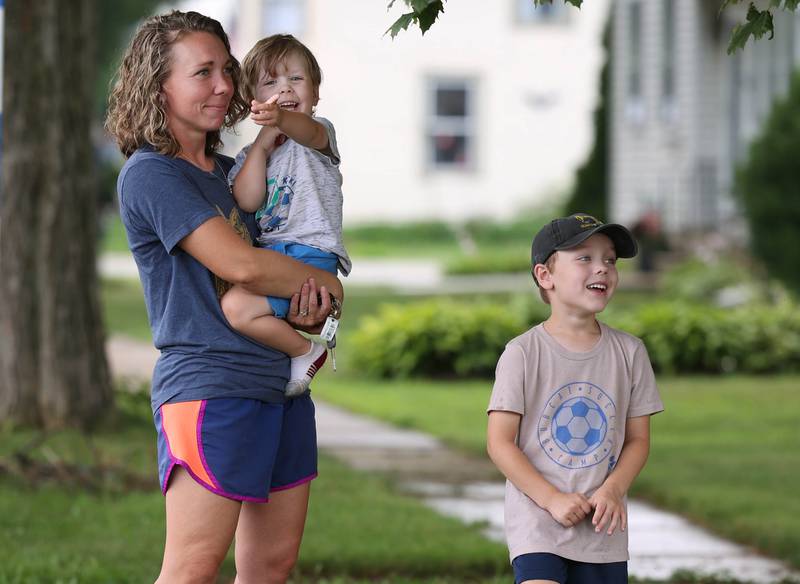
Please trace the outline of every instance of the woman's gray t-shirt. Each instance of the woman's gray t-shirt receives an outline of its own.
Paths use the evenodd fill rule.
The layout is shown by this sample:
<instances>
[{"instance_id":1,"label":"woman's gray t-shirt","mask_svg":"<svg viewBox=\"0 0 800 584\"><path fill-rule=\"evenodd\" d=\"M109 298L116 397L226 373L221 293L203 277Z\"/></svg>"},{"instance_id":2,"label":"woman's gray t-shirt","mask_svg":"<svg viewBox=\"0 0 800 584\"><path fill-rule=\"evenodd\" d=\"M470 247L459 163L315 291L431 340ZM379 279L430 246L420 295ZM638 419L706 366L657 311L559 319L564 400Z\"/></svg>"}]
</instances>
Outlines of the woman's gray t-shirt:
<instances>
[{"instance_id":1,"label":"woman's gray t-shirt","mask_svg":"<svg viewBox=\"0 0 800 584\"><path fill-rule=\"evenodd\" d=\"M154 411L167 401L188 401L218 397L243 397L278 403L285 401L283 393L289 371L289 360L285 355L248 338L230 327L220 307L218 290L222 282L204 266L178 246L180 241L212 217L223 216L239 233L252 239L257 232L253 216L238 209L228 188L226 175L233 163L232 159L217 154L214 172L206 172L181 159L164 156L148 148L141 148L131 156L121 170L117 184L121 216L142 283L154 344L161 352L153 374L151 401Z\"/></svg>"}]
</instances>

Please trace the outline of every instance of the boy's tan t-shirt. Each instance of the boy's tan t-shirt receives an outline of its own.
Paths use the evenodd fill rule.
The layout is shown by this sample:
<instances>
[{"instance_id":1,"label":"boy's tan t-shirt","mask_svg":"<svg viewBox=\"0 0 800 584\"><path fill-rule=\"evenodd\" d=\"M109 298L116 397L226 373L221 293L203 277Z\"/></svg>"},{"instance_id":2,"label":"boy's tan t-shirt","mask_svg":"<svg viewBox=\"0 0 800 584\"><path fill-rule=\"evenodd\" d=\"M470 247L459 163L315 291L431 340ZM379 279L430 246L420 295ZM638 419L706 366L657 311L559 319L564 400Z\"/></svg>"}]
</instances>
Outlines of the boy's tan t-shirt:
<instances>
[{"instance_id":1,"label":"boy's tan t-shirt","mask_svg":"<svg viewBox=\"0 0 800 584\"><path fill-rule=\"evenodd\" d=\"M664 410L646 349L640 339L600 323L601 338L590 351L577 353L566 350L540 324L509 342L497 365L495 382L487 411L507 411L522 414L517 444L541 475L562 492L579 492L589 497L600 487L618 460L623 444L627 418L653 414ZM627 531L616 530L612 536L594 531L590 515L574 527L566 528L507 480L505 503L505 528L511 559L526 553L544 552L583 562L602 563L628 560Z\"/></svg>"}]
</instances>

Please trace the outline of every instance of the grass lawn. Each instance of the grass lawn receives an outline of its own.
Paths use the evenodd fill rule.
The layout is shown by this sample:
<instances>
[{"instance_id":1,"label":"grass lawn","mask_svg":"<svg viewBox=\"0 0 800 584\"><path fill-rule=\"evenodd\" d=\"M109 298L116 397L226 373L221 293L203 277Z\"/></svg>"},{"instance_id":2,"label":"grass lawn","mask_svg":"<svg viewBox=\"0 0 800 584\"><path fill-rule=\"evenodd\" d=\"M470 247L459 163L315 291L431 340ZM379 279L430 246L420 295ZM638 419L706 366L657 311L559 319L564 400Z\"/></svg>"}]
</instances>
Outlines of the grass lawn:
<instances>
[{"instance_id":1,"label":"grass lawn","mask_svg":"<svg viewBox=\"0 0 800 584\"><path fill-rule=\"evenodd\" d=\"M0 432L0 461L10 461L12 452L24 451L34 458L72 462L85 467L93 461L122 466L142 478L132 491L110 476L96 492L63 484L63 480L43 479L34 486L19 478L0 472L0 583L137 583L153 581L160 565L164 528L163 498L156 484L154 435L147 396L120 397L120 414L94 435L91 442L69 431L48 436L43 443L32 444L37 435L29 432ZM320 466L320 477L313 483L308 525L298 569L297 582L350 582L383 577L392 582L507 582L509 570L504 546L484 540L477 526L465 526L457 520L440 517L414 499L396 494L383 479L350 470L323 456ZM220 582L228 582L234 571L231 557L225 564Z\"/></svg>"},{"instance_id":2,"label":"grass lawn","mask_svg":"<svg viewBox=\"0 0 800 584\"><path fill-rule=\"evenodd\" d=\"M103 218L101 226L102 233L99 248L99 253L104 253L109 252L118 253L129 252L128 242L122 222L118 214L114 213L108 215Z\"/></svg>"},{"instance_id":3,"label":"grass lawn","mask_svg":"<svg viewBox=\"0 0 800 584\"><path fill-rule=\"evenodd\" d=\"M726 537L755 546L800 568L800 500L795 491L800 479L800 427L796 422L800 406L800 376L759 377L736 376L732 377L680 377L659 379L667 411L653 418L653 439L650 460L634 487L634 494L687 516ZM437 382L421 380L397 381L362 379L349 363L347 338L364 315L373 314L381 303L410 302L420 298L396 297L386 291L349 289L338 358L340 372L334 374L326 366L314 388L317 397L402 426L416 428L436 435L452 445L484 457L485 411L492 380ZM134 281L104 281L103 289L107 325L112 332L121 332L149 342L150 338L139 283ZM326 550L324 539L314 553L327 559L317 565L335 565L339 542ZM370 567L354 559L347 577L373 574ZM328 533L313 522L318 499L312 506L308 543L316 533ZM378 565L392 555L387 549L370 551ZM0 583L30 580L3 579L2 556L5 546L0 539ZM304 570L314 569L313 554L304 552ZM325 475L315 483L315 498L326 486ZM442 569L441 558L426 565ZM390 522L403 515L388 515L382 520ZM331 484L347 481L338 474ZM631 293L630 304L640 300L635 293ZM497 295L497 302L506 301L508 295ZM385 538L373 534L370 538L380 542ZM160 549L160 531L155 546ZM9 517L1 508L0 517ZM0 502L8 498L0 492Z\"/></svg>"},{"instance_id":4,"label":"grass lawn","mask_svg":"<svg viewBox=\"0 0 800 584\"><path fill-rule=\"evenodd\" d=\"M103 306L103 317L107 331L111 334L122 334L152 344L151 332L149 327L141 284L138 280L118 279L104 279L101 283L101 299Z\"/></svg>"},{"instance_id":5,"label":"grass lawn","mask_svg":"<svg viewBox=\"0 0 800 584\"><path fill-rule=\"evenodd\" d=\"M797 495L797 485L800 481L800 427L796 419L800 408L800 376L759 377L739 376L735 377L678 377L659 380L666 411L652 418L652 455L634 487L634 494L689 517L724 536L753 545L771 555L785 559L800 569L800 499ZM484 412L491 388L491 381L446 382L408 381L371 381L326 372L314 390L320 398L356 411L435 434L450 444L483 456L486 418Z\"/></svg>"}]
</instances>

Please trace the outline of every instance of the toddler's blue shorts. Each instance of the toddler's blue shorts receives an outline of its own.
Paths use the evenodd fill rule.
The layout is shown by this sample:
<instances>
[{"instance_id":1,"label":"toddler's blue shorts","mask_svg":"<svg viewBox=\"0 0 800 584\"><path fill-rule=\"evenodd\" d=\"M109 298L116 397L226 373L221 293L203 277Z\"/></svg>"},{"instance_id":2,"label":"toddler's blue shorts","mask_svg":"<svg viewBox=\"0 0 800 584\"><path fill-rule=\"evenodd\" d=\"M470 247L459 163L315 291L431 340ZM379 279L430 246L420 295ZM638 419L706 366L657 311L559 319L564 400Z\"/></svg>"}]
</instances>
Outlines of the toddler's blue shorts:
<instances>
[{"instance_id":1,"label":"toddler's blue shorts","mask_svg":"<svg viewBox=\"0 0 800 584\"><path fill-rule=\"evenodd\" d=\"M338 264L338 258L335 254L328 252L309 246L297 243L283 242L278 242L271 245L263 247L283 254L302 262L327 271L335 275L337 274ZM274 316L278 318L284 319L288 312L290 304L290 299L267 296L267 299Z\"/></svg>"},{"instance_id":2,"label":"toddler's blue shorts","mask_svg":"<svg viewBox=\"0 0 800 584\"><path fill-rule=\"evenodd\" d=\"M317 450L314 403L307 395L279 404L244 398L220 398L163 404L153 415L157 432L159 477L162 492L166 494L171 474L176 465L182 466L196 482L210 491L227 498L240 501L268 502L270 492L288 489L310 481L317 476Z\"/></svg>"},{"instance_id":3,"label":"toddler's blue shorts","mask_svg":"<svg viewBox=\"0 0 800 584\"><path fill-rule=\"evenodd\" d=\"M515 578L515 584L536 579L550 580L563 584L627 584L628 579L627 568L627 562L601 563L588 563L567 559L551 553L530 553L515 557L512 562Z\"/></svg>"}]
</instances>

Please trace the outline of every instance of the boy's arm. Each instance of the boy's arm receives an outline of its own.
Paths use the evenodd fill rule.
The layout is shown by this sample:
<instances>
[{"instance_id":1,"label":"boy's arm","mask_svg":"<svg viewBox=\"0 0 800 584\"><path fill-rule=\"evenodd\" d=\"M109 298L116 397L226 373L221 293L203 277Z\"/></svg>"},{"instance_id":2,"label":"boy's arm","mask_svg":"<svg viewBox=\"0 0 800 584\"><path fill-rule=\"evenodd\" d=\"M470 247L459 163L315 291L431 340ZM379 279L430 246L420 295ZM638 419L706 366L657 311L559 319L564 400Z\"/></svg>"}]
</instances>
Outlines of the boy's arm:
<instances>
[{"instance_id":1,"label":"boy's arm","mask_svg":"<svg viewBox=\"0 0 800 584\"><path fill-rule=\"evenodd\" d=\"M283 110L276 103L278 97L277 95L262 103L253 101L251 107L252 113L250 117L256 123L260 125L278 128L282 133L301 145L325 152L329 147L328 132L324 126L305 113Z\"/></svg>"},{"instance_id":2,"label":"boy's arm","mask_svg":"<svg viewBox=\"0 0 800 584\"><path fill-rule=\"evenodd\" d=\"M493 410L489 414L487 434L487 450L490 457L501 472L519 489L529 497L539 506L549 512L557 522L566 527L573 527L591 512L591 507L587 499L580 493L562 493L542 476L516 444L516 438L519 428L521 415L513 412Z\"/></svg>"},{"instance_id":3,"label":"boy's arm","mask_svg":"<svg viewBox=\"0 0 800 584\"><path fill-rule=\"evenodd\" d=\"M623 532L627 526L627 516L623 498L636 477L644 466L649 453L650 437L650 416L646 415L627 419L624 443L619 459L614 469L601 486L589 499L595 510L592 520L596 532L602 531L608 523L607 534L611 535L618 526Z\"/></svg>"},{"instance_id":4,"label":"boy's arm","mask_svg":"<svg viewBox=\"0 0 800 584\"><path fill-rule=\"evenodd\" d=\"M267 162L270 156L275 149L275 143L280 133L276 128L263 127L247 153L242 167L234 179L232 189L235 200L241 209L248 212L256 212L263 203L266 195Z\"/></svg>"}]
</instances>

